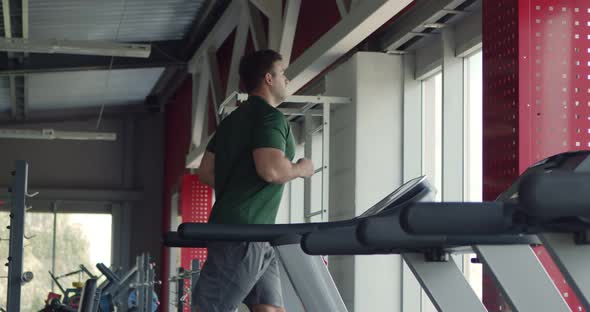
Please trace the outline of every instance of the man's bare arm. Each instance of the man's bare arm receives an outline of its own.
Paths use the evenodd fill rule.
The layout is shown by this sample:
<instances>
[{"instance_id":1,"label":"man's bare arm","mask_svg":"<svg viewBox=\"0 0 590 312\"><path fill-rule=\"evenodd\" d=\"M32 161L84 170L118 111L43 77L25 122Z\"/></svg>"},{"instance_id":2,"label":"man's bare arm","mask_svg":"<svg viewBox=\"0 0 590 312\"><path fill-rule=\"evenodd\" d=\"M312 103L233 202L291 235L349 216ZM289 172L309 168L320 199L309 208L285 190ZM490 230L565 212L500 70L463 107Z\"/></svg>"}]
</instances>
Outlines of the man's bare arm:
<instances>
[{"instance_id":1,"label":"man's bare arm","mask_svg":"<svg viewBox=\"0 0 590 312\"><path fill-rule=\"evenodd\" d=\"M215 187L215 173L214 175L215 169L215 154L208 151L206 151L202 159L199 167L197 170L197 175L199 176L199 180L203 183L211 187Z\"/></svg>"},{"instance_id":2,"label":"man's bare arm","mask_svg":"<svg viewBox=\"0 0 590 312\"><path fill-rule=\"evenodd\" d=\"M253 156L255 163L257 174L264 180L269 183L279 184L283 184L299 177L308 177L314 174L314 170L312 161L308 159L300 159L297 163L293 163L287 158L282 150L274 148L258 148L253 151Z\"/></svg>"}]
</instances>

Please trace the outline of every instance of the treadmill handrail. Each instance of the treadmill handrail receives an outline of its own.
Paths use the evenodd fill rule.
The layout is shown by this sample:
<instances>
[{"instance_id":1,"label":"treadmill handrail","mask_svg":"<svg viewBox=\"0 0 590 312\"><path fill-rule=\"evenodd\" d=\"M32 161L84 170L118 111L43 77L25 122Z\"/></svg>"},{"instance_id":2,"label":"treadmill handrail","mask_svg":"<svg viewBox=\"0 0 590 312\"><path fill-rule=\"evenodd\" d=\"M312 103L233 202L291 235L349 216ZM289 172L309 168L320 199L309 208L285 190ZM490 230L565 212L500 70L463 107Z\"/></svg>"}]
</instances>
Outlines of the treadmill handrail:
<instances>
[{"instance_id":1,"label":"treadmill handrail","mask_svg":"<svg viewBox=\"0 0 590 312\"><path fill-rule=\"evenodd\" d=\"M550 221L562 218L578 217L579 218L590 218L590 173L582 173L562 171L554 171L552 172L531 174L523 178L519 187L519 200L521 204L522 212L531 217L541 219L538 221Z\"/></svg>"},{"instance_id":2,"label":"treadmill handrail","mask_svg":"<svg viewBox=\"0 0 590 312\"><path fill-rule=\"evenodd\" d=\"M401 212L400 217L400 224L405 231L411 234L426 235L480 235L503 234L511 230L514 226L513 221L513 217L515 209L514 205L501 202L416 202L406 206Z\"/></svg>"},{"instance_id":3,"label":"treadmill handrail","mask_svg":"<svg viewBox=\"0 0 590 312\"><path fill-rule=\"evenodd\" d=\"M207 242L199 240L187 240L181 238L178 232L166 232L163 237L163 242L165 246L169 247L192 248L207 248Z\"/></svg>"},{"instance_id":4,"label":"treadmill handrail","mask_svg":"<svg viewBox=\"0 0 590 312\"><path fill-rule=\"evenodd\" d=\"M201 241L205 241L209 242L216 241L272 241L281 237L291 235L301 235L313 231L319 227L318 223L300 224L221 224L199 223L181 223L178 228L179 237L184 240Z\"/></svg>"}]
</instances>

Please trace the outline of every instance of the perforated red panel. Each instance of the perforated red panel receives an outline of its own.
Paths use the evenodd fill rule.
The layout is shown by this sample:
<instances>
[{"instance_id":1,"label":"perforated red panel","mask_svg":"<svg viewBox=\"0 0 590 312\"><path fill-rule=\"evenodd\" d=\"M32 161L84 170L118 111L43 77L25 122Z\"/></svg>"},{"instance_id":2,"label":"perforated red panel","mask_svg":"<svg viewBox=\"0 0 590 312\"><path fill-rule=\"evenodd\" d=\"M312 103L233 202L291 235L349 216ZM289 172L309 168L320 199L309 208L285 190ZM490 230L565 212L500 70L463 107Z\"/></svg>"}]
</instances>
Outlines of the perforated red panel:
<instances>
[{"instance_id":1,"label":"perforated red panel","mask_svg":"<svg viewBox=\"0 0 590 312\"><path fill-rule=\"evenodd\" d=\"M212 189L206 185L199 182L198 177L195 175L186 174L182 177L181 198L181 204L182 222L197 222L206 223L208 220L212 204ZM201 267L207 257L207 248L183 248L181 251L181 266L187 270L191 270L191 263L193 259L199 259L201 262ZM190 312L189 306L185 306L185 312Z\"/></svg>"},{"instance_id":2,"label":"perforated red panel","mask_svg":"<svg viewBox=\"0 0 590 312\"><path fill-rule=\"evenodd\" d=\"M511 0L499 0L497 1L483 1L483 103L483 167L484 185L483 192L484 200L493 200L511 184L518 175L518 96L519 92L518 77L518 2ZM506 302L491 276L484 271L483 280L483 303L490 312L508 310Z\"/></svg>"},{"instance_id":3,"label":"perforated red panel","mask_svg":"<svg viewBox=\"0 0 590 312\"><path fill-rule=\"evenodd\" d=\"M521 53L521 64L526 62L527 68L521 72L521 83L526 84L529 91L521 94L520 137L520 152L519 167L521 172L534 163L549 156L566 151L590 148L590 132L588 124L590 109L590 3L586 0L532 0L526 11L521 12L521 23L528 21L530 28L527 38L522 40ZM573 311L585 311L553 261L543 247L537 247L535 252L557 287Z\"/></svg>"},{"instance_id":4,"label":"perforated red panel","mask_svg":"<svg viewBox=\"0 0 590 312\"><path fill-rule=\"evenodd\" d=\"M484 78L483 133L484 155L483 153L484 195L484 200L493 200L503 191L508 188L518 175L518 96L519 92L518 79L518 9L516 1L510 0L499 0L497 1L483 1L483 54Z\"/></svg>"},{"instance_id":5,"label":"perforated red panel","mask_svg":"<svg viewBox=\"0 0 590 312\"><path fill-rule=\"evenodd\" d=\"M527 153L520 160L521 171L535 162L560 152L590 148L590 133L588 124L590 109L590 4L587 0L533 0L530 12L531 26L530 44L523 53L531 54L532 66L527 74L532 90L526 120L520 119L524 126L531 130L526 133L521 133L521 149L526 149Z\"/></svg>"},{"instance_id":6,"label":"perforated red panel","mask_svg":"<svg viewBox=\"0 0 590 312\"><path fill-rule=\"evenodd\" d=\"M564 151L590 148L590 132L588 124L590 117L590 3L586 0L507 0L493 1L483 1L484 89L484 199L492 200L512 183L521 172L540 159ZM580 312L584 310L552 260L543 248L538 247L535 252L572 310ZM490 279L484 278L484 302L489 311L507 311L507 305L498 293Z\"/></svg>"}]
</instances>

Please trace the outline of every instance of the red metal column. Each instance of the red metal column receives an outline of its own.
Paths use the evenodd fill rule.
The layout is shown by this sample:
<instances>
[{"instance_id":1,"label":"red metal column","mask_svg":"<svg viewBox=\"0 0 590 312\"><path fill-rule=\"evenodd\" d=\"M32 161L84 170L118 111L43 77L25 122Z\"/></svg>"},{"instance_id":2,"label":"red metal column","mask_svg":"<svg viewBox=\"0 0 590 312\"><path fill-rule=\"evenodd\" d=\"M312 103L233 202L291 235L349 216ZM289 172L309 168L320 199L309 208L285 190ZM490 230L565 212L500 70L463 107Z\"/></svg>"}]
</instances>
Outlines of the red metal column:
<instances>
[{"instance_id":1,"label":"red metal column","mask_svg":"<svg viewBox=\"0 0 590 312\"><path fill-rule=\"evenodd\" d=\"M519 80L518 53L519 45L518 2L513 0L483 0L483 7L483 117L483 198L488 201L493 200L513 182L518 176L518 110ZM506 302L498 290L492 277L484 272L483 281L483 303L490 312L507 310Z\"/></svg>"},{"instance_id":2,"label":"red metal column","mask_svg":"<svg viewBox=\"0 0 590 312\"><path fill-rule=\"evenodd\" d=\"M518 81L519 70L518 65L518 7L515 0L483 0L483 77L484 81L483 92L484 99L483 110L483 139L484 151L483 155L484 195L484 200L494 200L496 196L509 187L512 182L518 177L518 103L519 88Z\"/></svg>"},{"instance_id":3,"label":"red metal column","mask_svg":"<svg viewBox=\"0 0 590 312\"><path fill-rule=\"evenodd\" d=\"M492 200L512 183L520 173L537 161L557 153L590 147L590 129L588 125L590 118L590 2L585 0L484 0L483 12L484 72L484 199ZM545 250L541 246L534 251L573 311L584 311L575 295ZM506 311L506 306L488 278L484 281L484 301L490 311Z\"/></svg>"},{"instance_id":4,"label":"red metal column","mask_svg":"<svg viewBox=\"0 0 590 312\"><path fill-rule=\"evenodd\" d=\"M191 222L206 223L208 220L212 205L212 189L199 181L196 175L185 174L182 178L181 201L182 222ZM183 248L181 251L181 265L184 269L189 270L191 269L191 263L193 259L197 259L201 261L201 267L207 257L207 248ZM190 312L189 306L185 305L184 312Z\"/></svg>"},{"instance_id":5,"label":"red metal column","mask_svg":"<svg viewBox=\"0 0 590 312\"><path fill-rule=\"evenodd\" d=\"M549 156L562 152L586 148L590 146L588 134L588 119L590 111L590 86L589 82L590 50L590 2L581 0L533 0L528 2L527 10L521 10L521 23L527 21L530 28L526 37L521 39L521 85L526 84L528 92L521 92L520 113L520 151L519 168L521 172L534 163ZM573 311L583 311L577 298L559 270L544 248L539 247L534 250L547 271Z\"/></svg>"},{"instance_id":6,"label":"red metal column","mask_svg":"<svg viewBox=\"0 0 590 312\"><path fill-rule=\"evenodd\" d=\"M531 3L529 11L531 28L528 47L521 52L529 55L529 70L521 74L528 82L531 92L521 99L530 103L523 112L527 117L521 116L521 125L531 130L520 135L526 141L527 145L521 145L521 151L527 150L526 156L520 159L521 170L535 162L548 156L565 151L588 149L590 142L588 127L590 106L590 2L581 0L536 0Z\"/></svg>"}]
</instances>

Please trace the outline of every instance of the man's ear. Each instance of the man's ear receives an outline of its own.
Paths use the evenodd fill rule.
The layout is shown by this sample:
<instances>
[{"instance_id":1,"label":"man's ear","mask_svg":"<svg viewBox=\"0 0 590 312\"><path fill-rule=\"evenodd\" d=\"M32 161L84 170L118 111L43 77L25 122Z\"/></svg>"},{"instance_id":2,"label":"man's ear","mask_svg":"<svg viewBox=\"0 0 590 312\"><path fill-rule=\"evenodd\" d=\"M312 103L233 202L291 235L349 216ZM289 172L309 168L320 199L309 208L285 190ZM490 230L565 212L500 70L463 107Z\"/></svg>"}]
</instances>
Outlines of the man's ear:
<instances>
[{"instance_id":1,"label":"man's ear","mask_svg":"<svg viewBox=\"0 0 590 312\"><path fill-rule=\"evenodd\" d=\"M266 84L271 85L272 85L272 74L270 73L266 73L264 77L264 80Z\"/></svg>"}]
</instances>

